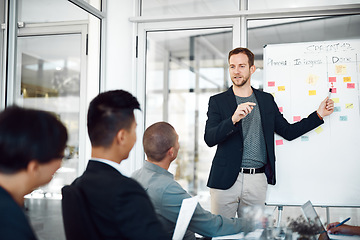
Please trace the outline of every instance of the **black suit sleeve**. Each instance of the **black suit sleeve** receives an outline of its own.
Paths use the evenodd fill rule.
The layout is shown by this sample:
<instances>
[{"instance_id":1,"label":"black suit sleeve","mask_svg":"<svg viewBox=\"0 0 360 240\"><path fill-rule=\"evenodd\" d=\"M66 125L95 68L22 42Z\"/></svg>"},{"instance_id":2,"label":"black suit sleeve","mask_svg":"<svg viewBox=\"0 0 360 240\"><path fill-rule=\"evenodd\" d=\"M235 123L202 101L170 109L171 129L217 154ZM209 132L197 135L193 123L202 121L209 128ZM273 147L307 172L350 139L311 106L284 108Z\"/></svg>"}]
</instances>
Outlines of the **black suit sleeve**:
<instances>
[{"instance_id":1,"label":"black suit sleeve","mask_svg":"<svg viewBox=\"0 0 360 240\"><path fill-rule=\"evenodd\" d=\"M160 222L157 218L154 208L148 196L142 187L135 181L131 180L132 181L128 181L128 187L126 192L122 192L119 196L117 200L117 206L116 213L117 211L116 222L122 227L118 230L123 232L120 234L128 239L140 240L147 239L153 240L171 239L171 236L167 236Z\"/></svg>"},{"instance_id":2,"label":"black suit sleeve","mask_svg":"<svg viewBox=\"0 0 360 240\"><path fill-rule=\"evenodd\" d=\"M206 144L210 147L214 146L226 140L230 136L234 133L239 130L232 122L231 115L226 118L224 118L225 113L224 113L222 108L219 104L216 98L210 96L207 115L208 118L206 122L204 138Z\"/></svg>"}]
</instances>

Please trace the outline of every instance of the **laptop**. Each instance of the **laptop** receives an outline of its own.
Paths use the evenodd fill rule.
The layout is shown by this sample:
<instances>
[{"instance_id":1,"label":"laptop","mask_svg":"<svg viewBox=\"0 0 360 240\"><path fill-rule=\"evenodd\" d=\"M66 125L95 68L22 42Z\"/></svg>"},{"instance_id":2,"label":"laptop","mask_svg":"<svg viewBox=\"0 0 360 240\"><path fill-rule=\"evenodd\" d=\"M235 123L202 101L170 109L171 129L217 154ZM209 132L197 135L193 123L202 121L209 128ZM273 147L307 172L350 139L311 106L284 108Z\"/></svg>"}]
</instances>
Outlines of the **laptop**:
<instances>
[{"instance_id":1,"label":"laptop","mask_svg":"<svg viewBox=\"0 0 360 240\"><path fill-rule=\"evenodd\" d=\"M305 217L308 221L311 221L318 226L320 230L319 233L319 240L330 240L330 238L321 221L317 213L310 200L303 205L302 206L301 208Z\"/></svg>"}]
</instances>

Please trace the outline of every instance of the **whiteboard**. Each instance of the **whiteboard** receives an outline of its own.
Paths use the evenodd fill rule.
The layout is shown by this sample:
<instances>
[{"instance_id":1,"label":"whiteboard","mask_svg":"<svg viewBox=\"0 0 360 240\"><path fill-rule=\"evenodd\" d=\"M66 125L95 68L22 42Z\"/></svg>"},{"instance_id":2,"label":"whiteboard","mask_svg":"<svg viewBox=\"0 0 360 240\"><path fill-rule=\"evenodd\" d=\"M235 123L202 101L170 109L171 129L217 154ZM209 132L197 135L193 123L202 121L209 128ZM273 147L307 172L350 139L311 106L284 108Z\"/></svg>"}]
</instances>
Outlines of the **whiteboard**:
<instances>
[{"instance_id":1,"label":"whiteboard","mask_svg":"<svg viewBox=\"0 0 360 240\"><path fill-rule=\"evenodd\" d=\"M276 172L277 182L275 186L269 185L266 203L277 205L301 205L310 200L316 206L360 206L360 112L359 108L360 50L360 39L268 45L264 47L264 91L272 94L280 110L289 123L294 123L307 116L318 108L321 101L328 95L329 87L334 87L331 96L335 103L335 109L333 114L324 118L325 123L319 127L292 141L287 141L275 133Z\"/></svg>"}]
</instances>

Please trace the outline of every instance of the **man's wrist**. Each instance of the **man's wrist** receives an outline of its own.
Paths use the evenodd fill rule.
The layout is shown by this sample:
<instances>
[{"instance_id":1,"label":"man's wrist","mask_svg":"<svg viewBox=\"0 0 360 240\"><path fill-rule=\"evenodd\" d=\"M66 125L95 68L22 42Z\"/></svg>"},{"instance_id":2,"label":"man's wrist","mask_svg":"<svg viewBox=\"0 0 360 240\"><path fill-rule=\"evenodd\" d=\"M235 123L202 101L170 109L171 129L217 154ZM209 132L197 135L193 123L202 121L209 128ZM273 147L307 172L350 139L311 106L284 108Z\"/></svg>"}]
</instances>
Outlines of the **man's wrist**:
<instances>
[{"instance_id":1,"label":"man's wrist","mask_svg":"<svg viewBox=\"0 0 360 240\"><path fill-rule=\"evenodd\" d=\"M317 110L316 112L317 114L321 121L322 119L323 121L323 116L321 116L321 115Z\"/></svg>"}]
</instances>

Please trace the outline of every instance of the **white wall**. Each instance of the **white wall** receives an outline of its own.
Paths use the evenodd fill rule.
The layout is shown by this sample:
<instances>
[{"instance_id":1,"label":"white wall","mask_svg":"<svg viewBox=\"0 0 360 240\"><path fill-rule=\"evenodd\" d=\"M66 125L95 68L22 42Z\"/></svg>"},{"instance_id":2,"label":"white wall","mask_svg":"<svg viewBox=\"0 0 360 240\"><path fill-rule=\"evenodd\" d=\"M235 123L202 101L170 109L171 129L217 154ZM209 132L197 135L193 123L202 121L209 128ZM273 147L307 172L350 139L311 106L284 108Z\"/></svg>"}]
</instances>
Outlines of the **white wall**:
<instances>
[{"instance_id":1,"label":"white wall","mask_svg":"<svg viewBox=\"0 0 360 240\"><path fill-rule=\"evenodd\" d=\"M105 80L103 85L105 91L109 90L120 89L126 90L136 96L136 74L135 41L136 31L135 24L130 22L128 18L136 16L136 0L107 0L107 22L105 52L106 50ZM140 159L136 158L141 154L135 154L135 149L139 149L139 143L141 146L141 132L137 130L137 141L135 146L131 152L129 158L121 163L122 173L129 176L135 169L136 163Z\"/></svg>"}]
</instances>

